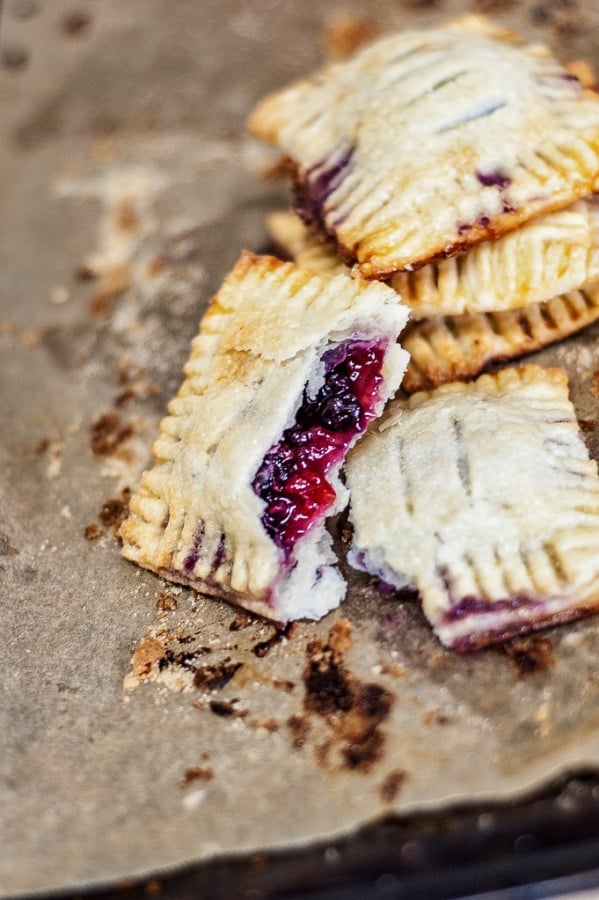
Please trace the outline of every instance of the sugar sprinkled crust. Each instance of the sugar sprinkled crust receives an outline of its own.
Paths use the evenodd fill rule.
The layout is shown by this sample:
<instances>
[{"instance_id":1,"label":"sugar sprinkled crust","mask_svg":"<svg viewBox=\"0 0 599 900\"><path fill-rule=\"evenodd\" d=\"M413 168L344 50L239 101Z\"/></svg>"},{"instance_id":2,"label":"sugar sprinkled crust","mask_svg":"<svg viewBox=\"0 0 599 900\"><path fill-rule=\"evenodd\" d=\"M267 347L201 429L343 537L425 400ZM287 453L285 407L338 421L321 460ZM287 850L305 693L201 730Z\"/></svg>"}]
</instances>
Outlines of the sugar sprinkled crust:
<instances>
[{"instance_id":1,"label":"sugar sprinkled crust","mask_svg":"<svg viewBox=\"0 0 599 900\"><path fill-rule=\"evenodd\" d=\"M345 62L330 65L322 71L264 99L248 121L253 133L284 151L296 167L297 206L304 218L336 241L341 255L348 261L357 261L364 277L381 278L463 250L484 239L495 238L541 214L564 207L599 188L599 96L585 88L540 45L519 46L476 18L445 28L401 32L375 42Z\"/></svg>"},{"instance_id":2,"label":"sugar sprinkled crust","mask_svg":"<svg viewBox=\"0 0 599 900\"><path fill-rule=\"evenodd\" d=\"M471 384L457 382L392 405L387 415L351 453L345 468L351 496L351 517L355 531L351 561L396 586L414 587L420 594L423 610L442 642L457 649L472 649L546 624L575 619L599 605L599 482L596 463L589 459L568 395L567 375L560 369L545 369L532 365L483 376Z\"/></svg>"},{"instance_id":3,"label":"sugar sprinkled crust","mask_svg":"<svg viewBox=\"0 0 599 900\"><path fill-rule=\"evenodd\" d=\"M182 386L171 404L154 447L155 466L143 475L139 490L131 497L130 516L121 529L124 556L166 577L231 600L279 622L304 616L318 618L341 601L346 586L337 570L322 516L287 557L263 525L265 503L253 488L257 471L283 432L292 424L306 391L313 395L327 378L322 360L350 340L385 347L379 389L370 418L381 411L385 400L397 390L408 357L395 341L408 316L394 292L384 285L358 281L343 275L332 277L314 275L271 257L244 253L211 303L192 346ZM339 463L327 476L335 494L327 512L335 512L346 502L346 493L338 477Z\"/></svg>"}]
</instances>

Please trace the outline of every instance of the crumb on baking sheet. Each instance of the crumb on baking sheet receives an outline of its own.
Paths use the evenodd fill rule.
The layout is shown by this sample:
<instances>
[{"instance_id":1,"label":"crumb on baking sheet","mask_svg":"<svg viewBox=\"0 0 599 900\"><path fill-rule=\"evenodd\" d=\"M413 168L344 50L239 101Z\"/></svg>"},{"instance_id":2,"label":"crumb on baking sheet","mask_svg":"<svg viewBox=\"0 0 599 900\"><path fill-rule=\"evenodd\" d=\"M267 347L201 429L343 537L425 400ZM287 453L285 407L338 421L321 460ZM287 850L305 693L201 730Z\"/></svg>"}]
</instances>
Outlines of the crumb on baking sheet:
<instances>
[{"instance_id":1,"label":"crumb on baking sheet","mask_svg":"<svg viewBox=\"0 0 599 900\"><path fill-rule=\"evenodd\" d=\"M87 541L93 541L97 539L104 533L97 523L90 523L85 527L84 532L84 536Z\"/></svg>"},{"instance_id":2,"label":"crumb on baking sheet","mask_svg":"<svg viewBox=\"0 0 599 900\"><path fill-rule=\"evenodd\" d=\"M310 723L305 715L301 715L293 714L288 718L287 723L292 739L292 747L295 749L301 749L305 744L310 732Z\"/></svg>"},{"instance_id":3,"label":"crumb on baking sheet","mask_svg":"<svg viewBox=\"0 0 599 900\"><path fill-rule=\"evenodd\" d=\"M158 598L156 604L157 611L175 611L177 608L177 599L171 594L166 591L159 591Z\"/></svg>"},{"instance_id":4,"label":"crumb on baking sheet","mask_svg":"<svg viewBox=\"0 0 599 900\"><path fill-rule=\"evenodd\" d=\"M112 529L114 535L117 536L120 528L128 513L129 504L131 493L130 488L124 488L118 497L109 498L103 502L99 515L100 520L105 527Z\"/></svg>"}]
</instances>

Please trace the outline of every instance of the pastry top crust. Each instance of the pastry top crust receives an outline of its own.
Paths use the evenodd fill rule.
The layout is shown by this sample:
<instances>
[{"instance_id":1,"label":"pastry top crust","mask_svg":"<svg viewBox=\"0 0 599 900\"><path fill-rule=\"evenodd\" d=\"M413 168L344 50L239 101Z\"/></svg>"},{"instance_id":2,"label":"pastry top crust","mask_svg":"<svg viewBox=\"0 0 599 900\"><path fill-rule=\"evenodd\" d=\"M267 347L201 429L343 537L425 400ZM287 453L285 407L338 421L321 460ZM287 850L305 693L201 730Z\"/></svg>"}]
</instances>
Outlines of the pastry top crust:
<instances>
[{"instance_id":1,"label":"pastry top crust","mask_svg":"<svg viewBox=\"0 0 599 900\"><path fill-rule=\"evenodd\" d=\"M267 451L292 422L306 386L323 380L321 358L326 349L348 338L386 337L391 342L384 362L380 406L398 388L407 357L395 342L408 313L397 301L397 295L386 285L354 280L343 274L332 278L317 276L270 257L244 253L227 278L204 316L185 368L185 380L170 405L154 447L155 467L143 475L140 487L130 502L130 516L121 529L125 556L153 570L240 602L265 614L273 614L274 597L282 572L281 552L262 526L263 501L252 491L252 480ZM319 602L338 602L340 579L326 591L333 572L329 564L328 577L321 577L315 592L314 614ZM316 564L312 572L303 571L305 579L317 577ZM294 578L299 579L303 568L298 562ZM313 582L301 586L308 596Z\"/></svg>"},{"instance_id":2,"label":"pastry top crust","mask_svg":"<svg viewBox=\"0 0 599 900\"><path fill-rule=\"evenodd\" d=\"M404 31L368 46L349 60L332 66L264 99L252 114L248 125L255 135L277 145L296 165L300 211L336 241L344 258L357 261L364 277L381 278L463 250L484 239L496 237L545 212L561 208L599 188L599 96L585 88L542 47L518 45L480 19L469 19L450 26L424 31Z\"/></svg>"},{"instance_id":3,"label":"pastry top crust","mask_svg":"<svg viewBox=\"0 0 599 900\"><path fill-rule=\"evenodd\" d=\"M534 616L552 615L599 602L599 481L596 462L589 459L568 394L567 376L563 370L528 365L520 369L506 369L468 384L456 382L392 405L383 421L354 449L346 464L356 553L366 553L372 564L398 584L410 584L420 592L425 613L438 633L460 641L473 626L465 612L470 608L490 615L499 610L506 621L525 617L521 609L534 610Z\"/></svg>"}]
</instances>

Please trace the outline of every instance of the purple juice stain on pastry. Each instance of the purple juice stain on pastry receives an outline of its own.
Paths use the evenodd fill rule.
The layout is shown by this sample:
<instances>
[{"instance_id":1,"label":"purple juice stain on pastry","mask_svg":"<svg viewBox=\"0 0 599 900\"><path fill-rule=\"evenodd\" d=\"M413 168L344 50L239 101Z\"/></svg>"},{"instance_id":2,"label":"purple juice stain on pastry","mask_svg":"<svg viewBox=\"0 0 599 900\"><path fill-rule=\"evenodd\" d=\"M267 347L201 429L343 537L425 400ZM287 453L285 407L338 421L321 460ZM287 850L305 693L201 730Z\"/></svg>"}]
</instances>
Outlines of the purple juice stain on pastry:
<instances>
[{"instance_id":1,"label":"purple juice stain on pastry","mask_svg":"<svg viewBox=\"0 0 599 900\"><path fill-rule=\"evenodd\" d=\"M212 568L213 572L216 572L226 560L227 558L225 542L225 536L221 535L217 549L215 553L214 558L212 562Z\"/></svg>"},{"instance_id":2,"label":"purple juice stain on pastry","mask_svg":"<svg viewBox=\"0 0 599 900\"><path fill-rule=\"evenodd\" d=\"M183 567L186 572L191 572L198 561L205 531L205 527L204 522L200 520L198 523L192 546L189 553L185 558L183 562Z\"/></svg>"},{"instance_id":3,"label":"purple juice stain on pastry","mask_svg":"<svg viewBox=\"0 0 599 900\"><path fill-rule=\"evenodd\" d=\"M354 148L350 146L333 152L329 157L313 165L306 170L303 176L299 172L293 187L293 205L299 216L309 225L314 225L324 232L329 233L324 221L324 206L327 200L350 172Z\"/></svg>"},{"instance_id":4,"label":"purple juice stain on pastry","mask_svg":"<svg viewBox=\"0 0 599 900\"><path fill-rule=\"evenodd\" d=\"M310 531L332 505L336 496L335 490L326 478L327 474L342 461L354 438L363 431L374 417L382 379L381 369L388 344L387 339L371 340L349 340L323 355L324 382L314 396L309 396L306 389L294 424L285 431L280 439L267 453L253 480L252 489L266 504L262 519L266 531L288 560L296 542Z\"/></svg>"},{"instance_id":5,"label":"purple juice stain on pastry","mask_svg":"<svg viewBox=\"0 0 599 900\"><path fill-rule=\"evenodd\" d=\"M511 611L524 608L529 609L536 609L543 605L542 601L528 597L518 596L489 602L481 598L471 596L463 598L452 606L444 615L443 622L450 623L461 620L467 617L497 612Z\"/></svg>"},{"instance_id":6,"label":"purple juice stain on pastry","mask_svg":"<svg viewBox=\"0 0 599 900\"><path fill-rule=\"evenodd\" d=\"M520 634L551 624L551 617L547 620L542 614L544 605L543 601L535 598L521 595L490 602L474 596L464 597L450 608L443 617L443 625L449 626L467 619L475 620L480 616L506 613L510 613L511 617L498 627L490 627L486 630L477 631L475 626L470 633L442 639L444 644L459 652L470 652L492 644L500 643ZM537 623L526 614L522 619L518 616L519 611L539 614ZM566 618L577 618L578 614L566 613Z\"/></svg>"}]
</instances>

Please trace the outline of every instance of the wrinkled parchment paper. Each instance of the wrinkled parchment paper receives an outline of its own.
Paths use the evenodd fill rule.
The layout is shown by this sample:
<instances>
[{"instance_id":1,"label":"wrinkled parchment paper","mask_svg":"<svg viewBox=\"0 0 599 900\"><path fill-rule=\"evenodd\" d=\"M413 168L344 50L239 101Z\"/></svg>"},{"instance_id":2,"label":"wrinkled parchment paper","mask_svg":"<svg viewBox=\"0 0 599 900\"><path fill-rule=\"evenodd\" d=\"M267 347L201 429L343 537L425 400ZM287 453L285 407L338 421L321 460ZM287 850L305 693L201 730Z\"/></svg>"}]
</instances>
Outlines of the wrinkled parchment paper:
<instances>
[{"instance_id":1,"label":"wrinkled parchment paper","mask_svg":"<svg viewBox=\"0 0 599 900\"><path fill-rule=\"evenodd\" d=\"M7 895L117 881L224 854L302 845L337 836L392 811L441 810L453 803L518 796L563 771L599 764L599 618L555 629L513 646L462 657L441 649L414 604L380 596L367 579L353 575L345 606L319 623L300 623L285 633L220 603L166 583L122 560L114 534L170 396L174 393L203 307L242 248L265 247L264 215L287 202L283 183L262 177L273 158L244 134L244 117L263 92L311 69L324 55L377 26L430 21L466 9L462 4L369 3L367 24L360 2L288 3L203 0L201 5L142 0L39 4L6 3L0 53L0 372L0 596L2 628L0 726L0 890ZM589 1L564 9L541 4L485 4L502 20L556 46L563 59L597 55L597 20ZM538 357L566 367L589 448L598 455L599 327Z\"/></svg>"}]
</instances>

